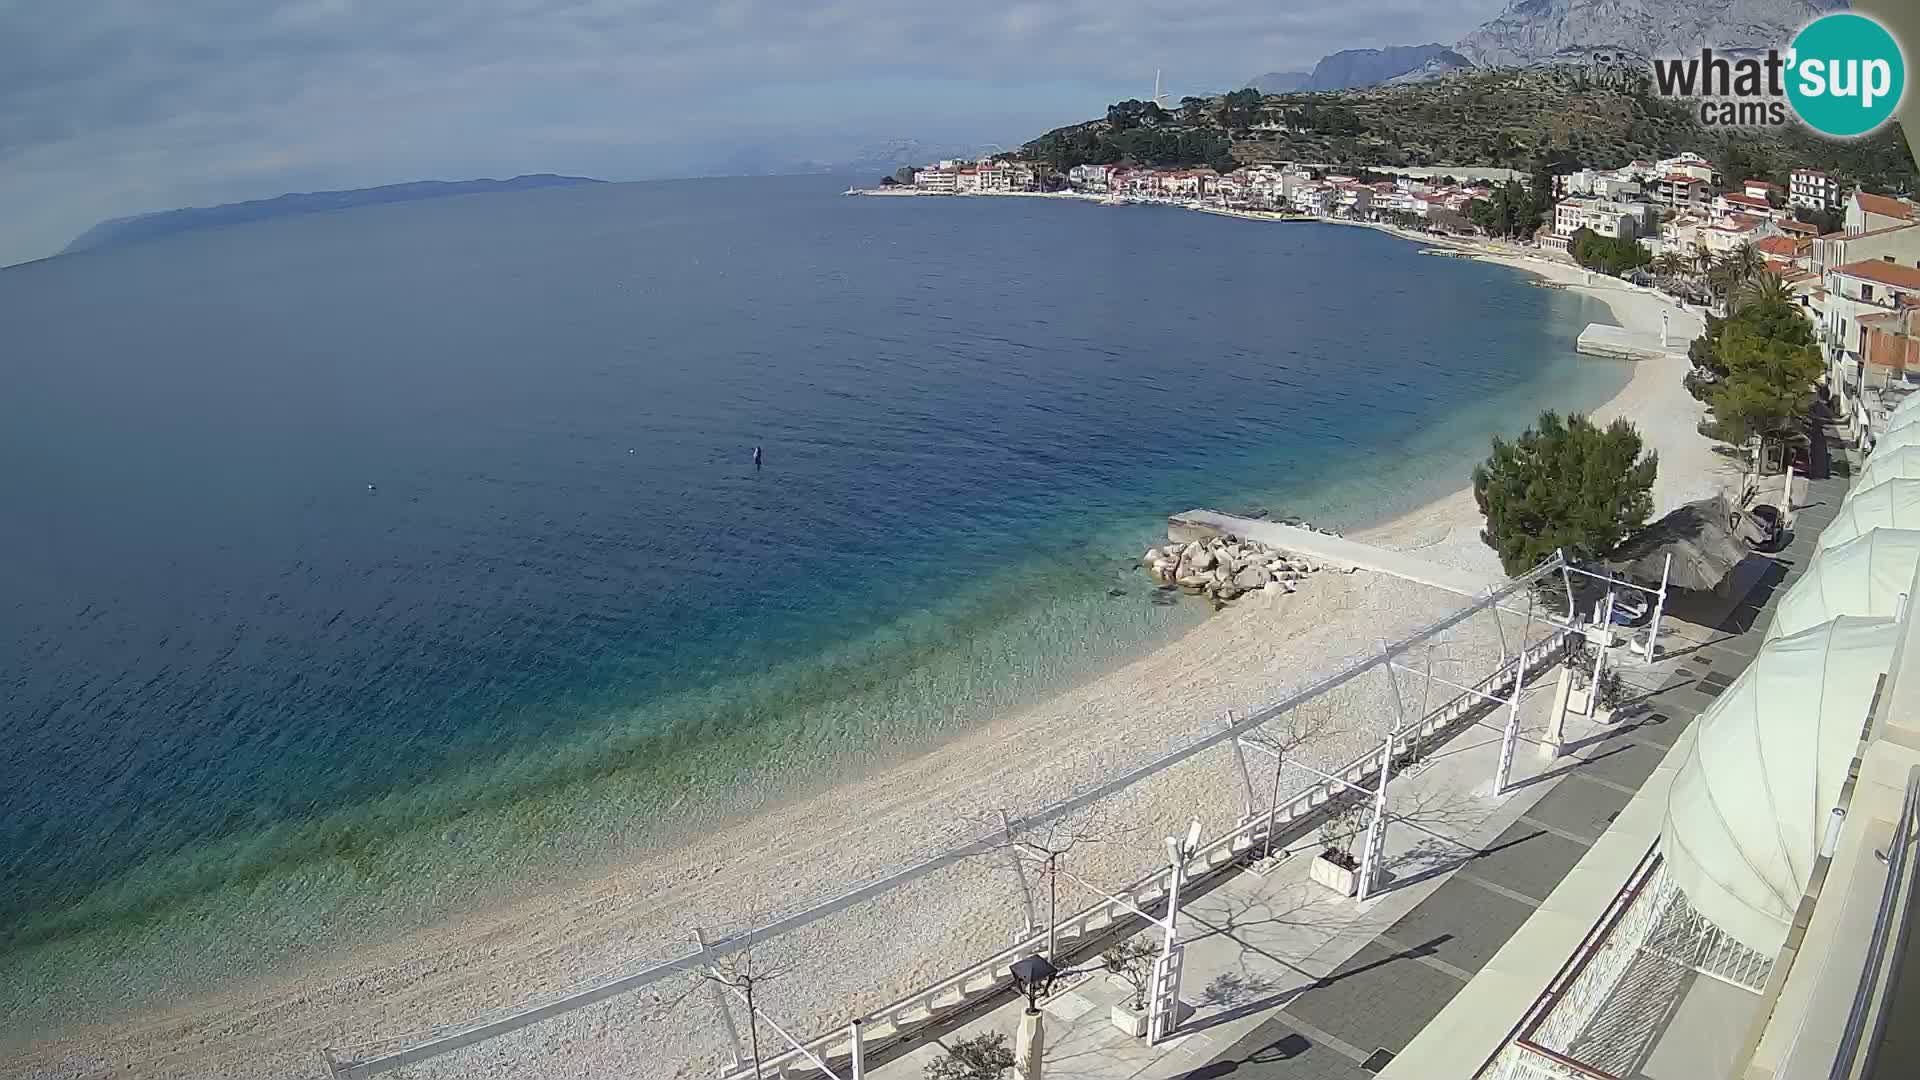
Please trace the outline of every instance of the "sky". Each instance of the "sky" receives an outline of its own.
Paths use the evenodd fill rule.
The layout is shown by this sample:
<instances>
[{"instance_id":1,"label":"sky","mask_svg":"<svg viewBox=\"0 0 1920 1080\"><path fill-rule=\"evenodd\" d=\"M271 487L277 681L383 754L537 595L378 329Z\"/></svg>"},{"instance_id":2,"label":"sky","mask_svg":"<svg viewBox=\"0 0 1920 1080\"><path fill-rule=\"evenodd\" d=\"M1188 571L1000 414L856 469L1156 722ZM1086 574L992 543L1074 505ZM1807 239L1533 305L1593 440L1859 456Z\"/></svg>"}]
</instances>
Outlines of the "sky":
<instances>
[{"instance_id":1,"label":"sky","mask_svg":"<svg viewBox=\"0 0 1920 1080\"><path fill-rule=\"evenodd\" d=\"M911 137L936 146L1015 145L1052 127L1098 115L1110 100L1149 96L1156 67L1173 97L1226 90L1263 71L1309 69L1322 54L1347 48L1454 41L1499 11L1499 0L700 0L0 0L0 266L54 254L98 220L176 207L394 182L556 172L619 180L756 171L785 162L850 160L870 145Z\"/></svg>"}]
</instances>

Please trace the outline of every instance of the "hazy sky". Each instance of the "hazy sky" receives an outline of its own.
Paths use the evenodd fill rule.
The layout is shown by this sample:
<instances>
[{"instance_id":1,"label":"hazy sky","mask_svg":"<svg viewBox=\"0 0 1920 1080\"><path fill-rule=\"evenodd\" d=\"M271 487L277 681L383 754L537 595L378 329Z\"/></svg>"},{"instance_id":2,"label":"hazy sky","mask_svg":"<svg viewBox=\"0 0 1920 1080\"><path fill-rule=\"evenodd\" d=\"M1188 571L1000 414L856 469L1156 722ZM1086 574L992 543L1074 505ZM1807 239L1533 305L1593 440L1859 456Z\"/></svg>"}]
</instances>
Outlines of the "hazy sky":
<instances>
[{"instance_id":1,"label":"hazy sky","mask_svg":"<svg viewBox=\"0 0 1920 1080\"><path fill-rule=\"evenodd\" d=\"M1092 116L1110 99L1148 95L1156 66L1174 95L1219 91L1264 70L1304 68L1334 49L1455 40L1500 9L1502 0L840 0L677 0L0 0L0 265L50 254L100 218L312 189L548 171L621 179L711 173L751 159L845 160L872 142L902 136L937 142L1016 144L1048 127Z\"/></svg>"}]
</instances>

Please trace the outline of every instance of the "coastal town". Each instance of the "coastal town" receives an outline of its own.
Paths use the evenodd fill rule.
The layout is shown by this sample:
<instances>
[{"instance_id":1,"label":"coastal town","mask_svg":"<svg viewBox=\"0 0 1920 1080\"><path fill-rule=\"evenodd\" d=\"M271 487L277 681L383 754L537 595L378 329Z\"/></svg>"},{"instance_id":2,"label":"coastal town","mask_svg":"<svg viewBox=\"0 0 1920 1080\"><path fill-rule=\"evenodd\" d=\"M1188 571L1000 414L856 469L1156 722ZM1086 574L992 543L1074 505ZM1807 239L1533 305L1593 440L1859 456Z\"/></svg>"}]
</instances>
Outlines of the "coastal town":
<instances>
[{"instance_id":1,"label":"coastal town","mask_svg":"<svg viewBox=\"0 0 1920 1080\"><path fill-rule=\"evenodd\" d=\"M1303 164L1254 164L1223 173L1207 166L1168 168L1082 163L1058 173L1005 155L971 161L949 160L904 169L859 194L970 195L1049 195L1093 200L1106 205L1163 205L1264 220L1311 220L1371 224L1452 243L1497 244L1501 252L1602 270L1709 310L1715 306L1713 274L1730 266L1775 277L1810 319L1823 346L1833 402L1852 436L1869 441L1899 400L1920 384L1920 200L1871 192L1814 167L1794 167L1780 181L1726 174L1700 154L1688 152L1657 160L1636 160L1615 169L1581 169L1552 175L1552 194L1536 228L1504 232L1490 222L1489 208L1531 179L1507 169L1339 169ZM1595 239L1627 253L1604 261L1580 258L1582 239Z\"/></svg>"}]
</instances>

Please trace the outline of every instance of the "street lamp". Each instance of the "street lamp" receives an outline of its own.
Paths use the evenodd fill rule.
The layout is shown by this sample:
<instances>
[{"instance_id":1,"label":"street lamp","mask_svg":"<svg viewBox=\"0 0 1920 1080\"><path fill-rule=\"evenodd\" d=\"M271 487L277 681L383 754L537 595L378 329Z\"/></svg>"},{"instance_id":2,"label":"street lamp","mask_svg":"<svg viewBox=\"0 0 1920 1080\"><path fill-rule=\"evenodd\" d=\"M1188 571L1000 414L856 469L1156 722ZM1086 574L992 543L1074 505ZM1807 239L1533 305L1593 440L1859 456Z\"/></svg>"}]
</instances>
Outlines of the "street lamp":
<instances>
[{"instance_id":1,"label":"street lamp","mask_svg":"<svg viewBox=\"0 0 1920 1080\"><path fill-rule=\"evenodd\" d=\"M1059 971L1044 954L1032 954L1012 964L1010 970L1017 986L1028 998L1028 1013L1038 1012L1037 1000L1048 992Z\"/></svg>"},{"instance_id":2,"label":"street lamp","mask_svg":"<svg viewBox=\"0 0 1920 1080\"><path fill-rule=\"evenodd\" d=\"M1038 999L1049 991L1060 970L1044 955L1035 953L1015 962L1010 969L1016 984L1027 996L1028 1006L1022 1015L1016 1039L1014 1068L1016 1080L1041 1080L1041 1060L1043 1055L1044 1035Z\"/></svg>"}]
</instances>

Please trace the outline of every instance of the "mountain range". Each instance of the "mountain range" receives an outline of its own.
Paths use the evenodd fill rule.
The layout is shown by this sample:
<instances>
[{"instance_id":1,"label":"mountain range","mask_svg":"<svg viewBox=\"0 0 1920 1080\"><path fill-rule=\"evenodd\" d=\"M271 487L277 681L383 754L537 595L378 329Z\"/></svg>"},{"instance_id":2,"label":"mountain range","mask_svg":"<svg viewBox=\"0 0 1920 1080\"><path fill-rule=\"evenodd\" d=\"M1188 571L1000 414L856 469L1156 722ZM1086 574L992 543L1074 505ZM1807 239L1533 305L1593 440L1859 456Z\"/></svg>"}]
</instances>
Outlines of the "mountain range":
<instances>
[{"instance_id":1,"label":"mountain range","mask_svg":"<svg viewBox=\"0 0 1920 1080\"><path fill-rule=\"evenodd\" d=\"M1451 68L1470 66L1471 61L1445 46L1435 43L1416 46L1394 46L1383 49L1348 49L1324 56L1311 72L1274 72L1255 77L1246 84L1265 93L1285 93L1307 91L1334 91L1379 84L1435 64Z\"/></svg>"},{"instance_id":2,"label":"mountain range","mask_svg":"<svg viewBox=\"0 0 1920 1080\"><path fill-rule=\"evenodd\" d=\"M169 210L106 220L85 231L60 252L67 255L197 229L363 206L430 199L489 192L514 191L604 183L597 179L549 174L527 174L506 180L422 181L356 189L284 194L277 197L204 207Z\"/></svg>"},{"instance_id":3,"label":"mountain range","mask_svg":"<svg viewBox=\"0 0 1920 1080\"><path fill-rule=\"evenodd\" d=\"M1683 54L1707 46L1734 53L1785 45L1798 28L1819 15L1848 7L1846 0L1509 0L1505 9L1450 48L1437 44L1342 51L1325 56L1311 72L1272 72L1255 77L1246 84L1267 93L1339 90L1430 78L1468 67L1495 68L1590 62L1601 56L1617 59L1622 53L1637 59Z\"/></svg>"}]
</instances>

